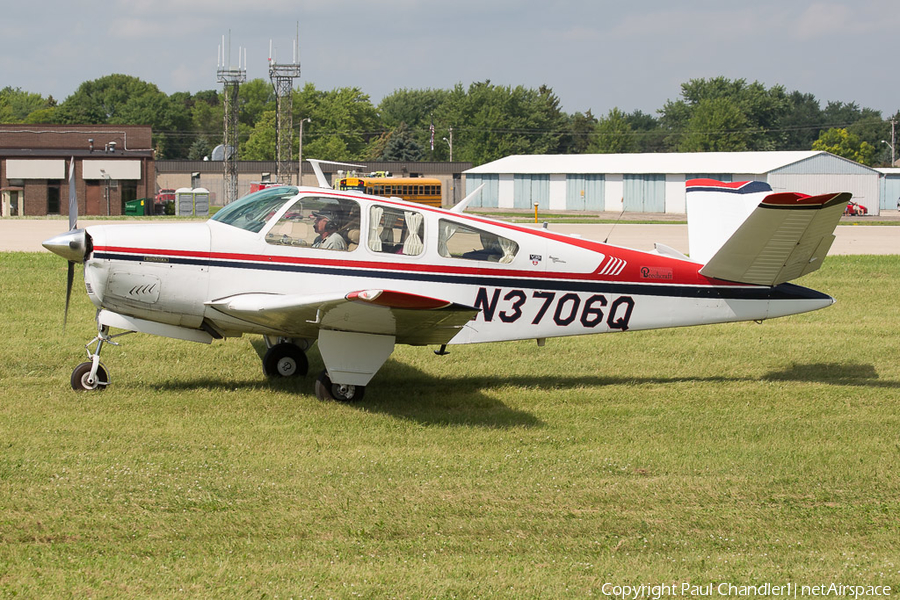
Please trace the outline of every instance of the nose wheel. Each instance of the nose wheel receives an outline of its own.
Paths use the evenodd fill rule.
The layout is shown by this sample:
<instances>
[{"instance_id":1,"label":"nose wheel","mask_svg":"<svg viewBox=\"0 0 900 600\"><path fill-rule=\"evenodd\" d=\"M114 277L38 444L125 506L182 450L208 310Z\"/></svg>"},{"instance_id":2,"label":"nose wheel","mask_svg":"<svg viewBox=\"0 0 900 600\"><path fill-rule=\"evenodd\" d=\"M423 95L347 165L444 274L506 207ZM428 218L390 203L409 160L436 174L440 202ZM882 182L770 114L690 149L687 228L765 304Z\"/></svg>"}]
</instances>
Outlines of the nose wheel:
<instances>
[{"instance_id":1,"label":"nose wheel","mask_svg":"<svg viewBox=\"0 0 900 600\"><path fill-rule=\"evenodd\" d=\"M118 347L118 343L114 342L113 338L134 333L130 331L111 336L107 325L98 325L98 335L85 345L89 360L80 364L73 370L70 380L71 388L76 391L101 391L106 389L110 380L107 369L100 362L100 353L105 343L108 343ZM97 343L92 351L91 347L93 343Z\"/></svg>"},{"instance_id":2,"label":"nose wheel","mask_svg":"<svg viewBox=\"0 0 900 600\"><path fill-rule=\"evenodd\" d=\"M83 362L76 367L72 373L70 382L73 390L80 391L105 390L107 385L109 385L109 377L106 368L101 364L99 364L96 371L92 376L93 362Z\"/></svg>"}]
</instances>

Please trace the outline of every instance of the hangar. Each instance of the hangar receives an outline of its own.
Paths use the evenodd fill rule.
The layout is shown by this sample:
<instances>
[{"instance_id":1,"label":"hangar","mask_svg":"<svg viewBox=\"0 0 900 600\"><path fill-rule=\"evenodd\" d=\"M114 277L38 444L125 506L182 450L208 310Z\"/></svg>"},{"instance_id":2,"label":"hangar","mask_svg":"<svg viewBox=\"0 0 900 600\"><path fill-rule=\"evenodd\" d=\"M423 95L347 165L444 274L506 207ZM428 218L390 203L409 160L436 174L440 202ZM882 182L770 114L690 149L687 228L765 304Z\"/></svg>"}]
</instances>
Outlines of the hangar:
<instances>
[{"instance_id":1,"label":"hangar","mask_svg":"<svg viewBox=\"0 0 900 600\"><path fill-rule=\"evenodd\" d=\"M562 155L519 155L506 157L465 171L467 194L484 183L482 194L471 205L492 208L532 209L536 203L542 210L620 211L685 214L685 181L696 178L710 178L728 182L754 180L768 182L775 191L797 191L810 194L844 191L852 192L854 200L868 209L870 215L878 215L880 210L881 174L874 169L823 151L784 151L780 152L730 152Z\"/></svg>"}]
</instances>

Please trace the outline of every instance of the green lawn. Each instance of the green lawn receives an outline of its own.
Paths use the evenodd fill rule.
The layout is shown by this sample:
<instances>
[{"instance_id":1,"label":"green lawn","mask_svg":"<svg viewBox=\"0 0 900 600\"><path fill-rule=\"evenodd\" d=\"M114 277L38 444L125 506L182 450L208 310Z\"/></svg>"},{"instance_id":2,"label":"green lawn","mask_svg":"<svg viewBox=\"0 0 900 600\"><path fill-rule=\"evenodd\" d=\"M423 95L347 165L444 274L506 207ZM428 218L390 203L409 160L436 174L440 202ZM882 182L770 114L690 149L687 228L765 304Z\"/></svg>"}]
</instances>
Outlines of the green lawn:
<instances>
[{"instance_id":1,"label":"green lawn","mask_svg":"<svg viewBox=\"0 0 900 600\"><path fill-rule=\"evenodd\" d=\"M66 333L61 332L66 263L51 254L0 254L0 329L6 350L0 366L0 597L509 598L604 597L602 585L680 583L889 585L900 590L900 257L833 257L801 283L836 296L838 304L823 311L767 322L550 340L543 349L529 342L451 348L450 356L436 357L429 348L399 347L356 405L318 402L312 380L270 382L262 376L259 337L200 345L142 335L125 336L102 353L114 384L103 393L74 393L69 387L70 370L86 356L82 347L94 334L93 308L77 283ZM312 350L310 372L321 370L321 358Z\"/></svg>"}]
</instances>

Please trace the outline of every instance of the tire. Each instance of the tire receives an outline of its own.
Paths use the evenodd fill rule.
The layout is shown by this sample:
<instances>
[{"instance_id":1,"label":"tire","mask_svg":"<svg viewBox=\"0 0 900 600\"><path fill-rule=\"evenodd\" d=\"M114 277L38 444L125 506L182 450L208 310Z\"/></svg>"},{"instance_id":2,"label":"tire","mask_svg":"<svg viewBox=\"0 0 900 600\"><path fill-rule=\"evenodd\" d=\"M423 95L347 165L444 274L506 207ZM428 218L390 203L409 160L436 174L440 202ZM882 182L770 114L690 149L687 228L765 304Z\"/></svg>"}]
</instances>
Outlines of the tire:
<instances>
[{"instance_id":1,"label":"tire","mask_svg":"<svg viewBox=\"0 0 900 600\"><path fill-rule=\"evenodd\" d=\"M73 390L78 391L101 391L105 390L109 382L108 372L102 364L98 366L95 380L92 385L87 382L92 368L92 362L85 362L80 364L73 370L70 381Z\"/></svg>"},{"instance_id":2,"label":"tire","mask_svg":"<svg viewBox=\"0 0 900 600\"><path fill-rule=\"evenodd\" d=\"M361 401L365 393L365 386L344 385L332 383L326 371L323 370L316 381L315 388L315 392L318 399L322 401L332 400L341 402L354 403Z\"/></svg>"},{"instance_id":3,"label":"tire","mask_svg":"<svg viewBox=\"0 0 900 600\"><path fill-rule=\"evenodd\" d=\"M263 372L268 377L288 377L305 376L308 371L308 361L304 352L296 345L289 343L281 343L269 348L263 359Z\"/></svg>"}]
</instances>

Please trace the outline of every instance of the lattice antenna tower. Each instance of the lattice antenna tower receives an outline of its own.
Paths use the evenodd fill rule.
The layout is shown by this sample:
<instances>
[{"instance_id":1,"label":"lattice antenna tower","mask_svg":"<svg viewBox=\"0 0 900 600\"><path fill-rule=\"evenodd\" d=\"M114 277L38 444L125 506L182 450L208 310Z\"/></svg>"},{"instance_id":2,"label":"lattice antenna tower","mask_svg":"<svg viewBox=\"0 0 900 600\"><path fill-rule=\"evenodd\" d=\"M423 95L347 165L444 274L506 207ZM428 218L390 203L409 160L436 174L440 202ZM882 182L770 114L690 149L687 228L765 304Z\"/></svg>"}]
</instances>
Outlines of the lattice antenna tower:
<instances>
[{"instance_id":1,"label":"lattice antenna tower","mask_svg":"<svg viewBox=\"0 0 900 600\"><path fill-rule=\"evenodd\" d=\"M239 109L238 100L239 84L246 82L246 49L239 47L237 65L231 64L231 45L229 32L227 49L224 34L219 49L217 69L217 82L223 84L224 90L224 171L225 205L237 200L238 194L238 183L237 166Z\"/></svg>"},{"instance_id":2,"label":"lattice antenna tower","mask_svg":"<svg viewBox=\"0 0 900 600\"><path fill-rule=\"evenodd\" d=\"M278 63L270 39L269 64L269 76L275 91L276 101L276 175L278 183L290 184L293 170L292 151L292 102L293 80L300 76L299 48L299 22L296 37L293 44L292 62L288 64ZM299 186L301 173L298 172L298 184Z\"/></svg>"}]
</instances>

